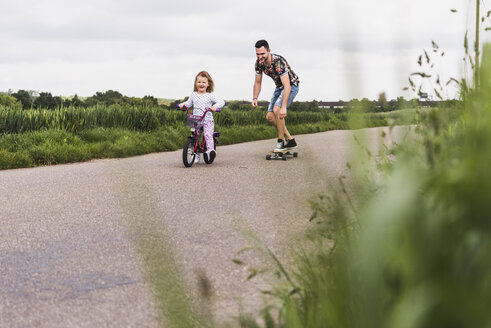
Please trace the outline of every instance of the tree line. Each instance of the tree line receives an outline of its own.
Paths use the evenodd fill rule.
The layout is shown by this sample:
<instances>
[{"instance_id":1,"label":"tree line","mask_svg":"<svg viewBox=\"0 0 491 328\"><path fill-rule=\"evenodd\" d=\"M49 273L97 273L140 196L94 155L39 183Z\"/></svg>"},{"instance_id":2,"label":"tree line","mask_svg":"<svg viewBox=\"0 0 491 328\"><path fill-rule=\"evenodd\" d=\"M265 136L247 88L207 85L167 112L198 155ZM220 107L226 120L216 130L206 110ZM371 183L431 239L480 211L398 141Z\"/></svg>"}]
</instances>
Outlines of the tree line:
<instances>
[{"instance_id":1,"label":"tree line","mask_svg":"<svg viewBox=\"0 0 491 328\"><path fill-rule=\"evenodd\" d=\"M154 107L159 106L158 99L152 96L144 96L143 98L123 96L120 92L112 90L108 90L104 92L96 92L93 96L85 98L81 98L77 95L67 98L63 98L58 96L54 96L49 92L42 92L38 93L34 91L20 90L16 92L0 93L0 105L17 108L28 109L34 108L39 109L54 109L62 107L90 107L98 105L110 106L111 105L150 106Z\"/></svg>"},{"instance_id":2,"label":"tree line","mask_svg":"<svg viewBox=\"0 0 491 328\"><path fill-rule=\"evenodd\" d=\"M117 91L112 90L108 90L104 92L96 92L92 97L81 98L76 95L68 98L63 98L58 96L54 96L49 92L41 92L22 90L15 92L4 93L0 92L0 106L12 108L33 109L54 109L64 107L80 107L84 108L96 106L106 106L117 105L143 107L151 107L174 108L180 103L186 100L187 98L175 100L168 105L163 104L159 104L158 99L152 96L145 96L142 98L126 96ZM306 102L294 101L290 108L293 111L326 111L327 108L336 113L349 112L354 110L365 112L388 112L401 109L421 107L422 103L416 98L408 100L401 96L391 100L387 100L385 93L381 93L377 100L371 100L367 98L359 99L354 98L348 101L341 101L337 102L339 106L335 106L323 107L321 102L315 100ZM233 110L252 110L251 102L234 100L227 102L226 106ZM269 105L265 102L260 102L260 107L266 107ZM456 102L456 100L446 100L446 104Z\"/></svg>"}]
</instances>

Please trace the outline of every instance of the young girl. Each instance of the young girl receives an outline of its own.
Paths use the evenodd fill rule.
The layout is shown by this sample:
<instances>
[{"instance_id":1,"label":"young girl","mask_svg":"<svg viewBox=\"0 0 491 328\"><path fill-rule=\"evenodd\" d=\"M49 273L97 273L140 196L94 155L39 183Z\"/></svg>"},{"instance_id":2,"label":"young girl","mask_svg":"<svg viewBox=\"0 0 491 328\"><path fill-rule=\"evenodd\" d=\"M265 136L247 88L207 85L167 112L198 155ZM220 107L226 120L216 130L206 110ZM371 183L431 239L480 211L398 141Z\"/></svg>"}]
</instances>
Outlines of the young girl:
<instances>
[{"instance_id":1,"label":"young girl","mask_svg":"<svg viewBox=\"0 0 491 328\"><path fill-rule=\"evenodd\" d=\"M218 107L219 108L223 107L225 103L224 100L218 97L213 93L214 89L214 83L209 73L205 71L201 71L196 75L194 85L194 92L192 92L187 101L178 105L180 109L184 106L189 108L192 106L194 115L203 115L205 111L205 108L210 108L214 113ZM215 158L216 154L214 148L214 142L213 138L214 128L214 121L212 112L208 112L204 118L203 122L204 122L203 128L207 149L205 156L212 160ZM199 161L199 154L196 154L195 163Z\"/></svg>"}]
</instances>

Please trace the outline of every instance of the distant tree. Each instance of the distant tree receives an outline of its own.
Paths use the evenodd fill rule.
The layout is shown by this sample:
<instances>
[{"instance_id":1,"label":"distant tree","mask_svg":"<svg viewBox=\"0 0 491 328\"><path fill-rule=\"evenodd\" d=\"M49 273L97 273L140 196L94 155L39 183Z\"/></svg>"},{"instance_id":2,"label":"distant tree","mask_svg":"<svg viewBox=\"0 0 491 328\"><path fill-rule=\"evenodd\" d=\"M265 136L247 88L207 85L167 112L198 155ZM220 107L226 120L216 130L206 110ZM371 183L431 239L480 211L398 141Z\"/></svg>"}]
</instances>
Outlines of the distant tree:
<instances>
[{"instance_id":1,"label":"distant tree","mask_svg":"<svg viewBox=\"0 0 491 328\"><path fill-rule=\"evenodd\" d=\"M389 110L389 106L385 92L383 92L379 94L379 95L377 103L376 111L380 111L384 112Z\"/></svg>"},{"instance_id":2,"label":"distant tree","mask_svg":"<svg viewBox=\"0 0 491 328\"><path fill-rule=\"evenodd\" d=\"M240 108L241 106L239 101L229 101L231 102L227 102L227 107L232 110L240 110Z\"/></svg>"},{"instance_id":3,"label":"distant tree","mask_svg":"<svg viewBox=\"0 0 491 328\"><path fill-rule=\"evenodd\" d=\"M112 90L108 90L105 92L97 92L94 96L87 98L86 103L89 106L93 106L97 104L102 104L107 106L115 104L119 104L123 103L123 95L117 91Z\"/></svg>"},{"instance_id":4,"label":"distant tree","mask_svg":"<svg viewBox=\"0 0 491 328\"><path fill-rule=\"evenodd\" d=\"M104 93L104 97L106 105L108 105L117 104L122 102L123 95L117 91L111 90L109 90Z\"/></svg>"},{"instance_id":5,"label":"distant tree","mask_svg":"<svg viewBox=\"0 0 491 328\"><path fill-rule=\"evenodd\" d=\"M397 105L397 109L405 109L411 107L409 102L404 99L405 98L401 96L396 99Z\"/></svg>"},{"instance_id":6,"label":"distant tree","mask_svg":"<svg viewBox=\"0 0 491 328\"><path fill-rule=\"evenodd\" d=\"M377 105L376 101L372 101L366 98L364 98L361 100L359 100L355 98L355 99L350 100L347 105L347 109L350 110L360 111L365 112L375 112L376 110Z\"/></svg>"},{"instance_id":7,"label":"distant tree","mask_svg":"<svg viewBox=\"0 0 491 328\"><path fill-rule=\"evenodd\" d=\"M252 108L252 107L251 103L244 101L240 101L234 100L226 103L226 105L229 109L236 110L251 110Z\"/></svg>"},{"instance_id":8,"label":"distant tree","mask_svg":"<svg viewBox=\"0 0 491 328\"><path fill-rule=\"evenodd\" d=\"M143 104L146 106L158 106L158 99L152 96L146 95L148 96L144 96L142 100L143 100Z\"/></svg>"},{"instance_id":9,"label":"distant tree","mask_svg":"<svg viewBox=\"0 0 491 328\"><path fill-rule=\"evenodd\" d=\"M0 94L0 106L3 106L11 108L22 108L22 105L20 101L16 98L7 94L1 93Z\"/></svg>"},{"instance_id":10,"label":"distant tree","mask_svg":"<svg viewBox=\"0 0 491 328\"><path fill-rule=\"evenodd\" d=\"M96 105L97 103L96 99L93 96L91 97L86 98L85 103L86 106L91 107Z\"/></svg>"},{"instance_id":11,"label":"distant tree","mask_svg":"<svg viewBox=\"0 0 491 328\"><path fill-rule=\"evenodd\" d=\"M28 92L31 98L32 100L33 98L33 100L39 96L39 92L35 90L29 90L26 92Z\"/></svg>"},{"instance_id":12,"label":"distant tree","mask_svg":"<svg viewBox=\"0 0 491 328\"><path fill-rule=\"evenodd\" d=\"M310 111L315 111L319 110L319 102L315 100L311 100L313 101L310 101L308 107Z\"/></svg>"},{"instance_id":13,"label":"distant tree","mask_svg":"<svg viewBox=\"0 0 491 328\"><path fill-rule=\"evenodd\" d=\"M84 101L79 98L77 94L76 94L71 98L66 98L63 102L63 106L68 107L72 106L77 107L85 107L85 105Z\"/></svg>"},{"instance_id":14,"label":"distant tree","mask_svg":"<svg viewBox=\"0 0 491 328\"><path fill-rule=\"evenodd\" d=\"M34 102L34 107L38 108L49 109L53 109L57 107L58 105L57 100L53 97L51 93L47 92L41 92Z\"/></svg>"},{"instance_id":15,"label":"distant tree","mask_svg":"<svg viewBox=\"0 0 491 328\"><path fill-rule=\"evenodd\" d=\"M291 109L297 111L318 111L319 109L319 103L315 100L307 102L302 102L296 101L291 104Z\"/></svg>"},{"instance_id":16,"label":"distant tree","mask_svg":"<svg viewBox=\"0 0 491 328\"><path fill-rule=\"evenodd\" d=\"M420 106L420 102L418 98L414 98L409 101L409 103L411 108L418 108Z\"/></svg>"},{"instance_id":17,"label":"distant tree","mask_svg":"<svg viewBox=\"0 0 491 328\"><path fill-rule=\"evenodd\" d=\"M120 101L114 103L123 104L124 104L132 106L140 106L142 105L142 101L140 98L124 96L120 99Z\"/></svg>"},{"instance_id":18,"label":"distant tree","mask_svg":"<svg viewBox=\"0 0 491 328\"><path fill-rule=\"evenodd\" d=\"M63 101L62 97L58 96L55 96L53 97L54 101L54 105L55 104L54 108L60 108L62 106L63 102Z\"/></svg>"},{"instance_id":19,"label":"distant tree","mask_svg":"<svg viewBox=\"0 0 491 328\"><path fill-rule=\"evenodd\" d=\"M294 102L290 105L290 109L294 111L300 112L301 111L306 111L308 109L308 105L304 102L300 102L296 101L298 102Z\"/></svg>"},{"instance_id":20,"label":"distant tree","mask_svg":"<svg viewBox=\"0 0 491 328\"><path fill-rule=\"evenodd\" d=\"M23 110L24 109L28 109L32 107L33 101L29 92L25 90L19 90L11 95L21 102Z\"/></svg>"},{"instance_id":21,"label":"distant tree","mask_svg":"<svg viewBox=\"0 0 491 328\"><path fill-rule=\"evenodd\" d=\"M393 99L388 102L389 108L390 111L397 110L398 108L398 104L397 100L396 100Z\"/></svg>"},{"instance_id":22,"label":"distant tree","mask_svg":"<svg viewBox=\"0 0 491 328\"><path fill-rule=\"evenodd\" d=\"M75 94L73 98L71 100L72 105L75 107L85 107L85 105L84 101L79 98L77 94Z\"/></svg>"},{"instance_id":23,"label":"distant tree","mask_svg":"<svg viewBox=\"0 0 491 328\"><path fill-rule=\"evenodd\" d=\"M372 101L366 98L363 98L360 102L361 110L364 112L376 112L376 109L377 105L375 101Z\"/></svg>"}]
</instances>

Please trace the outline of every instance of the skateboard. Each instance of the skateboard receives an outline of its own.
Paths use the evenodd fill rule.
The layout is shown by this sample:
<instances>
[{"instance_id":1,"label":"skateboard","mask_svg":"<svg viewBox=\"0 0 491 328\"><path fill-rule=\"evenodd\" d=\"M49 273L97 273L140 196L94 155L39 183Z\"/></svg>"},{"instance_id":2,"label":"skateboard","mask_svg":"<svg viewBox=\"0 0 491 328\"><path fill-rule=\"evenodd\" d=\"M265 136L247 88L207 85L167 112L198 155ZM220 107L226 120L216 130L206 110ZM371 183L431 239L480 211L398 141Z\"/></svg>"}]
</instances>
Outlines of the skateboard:
<instances>
[{"instance_id":1,"label":"skateboard","mask_svg":"<svg viewBox=\"0 0 491 328\"><path fill-rule=\"evenodd\" d=\"M293 157L294 158L298 157L298 152L295 151L295 149L284 149L286 150L278 151L274 151L268 152L270 153L266 155L266 160L286 160Z\"/></svg>"}]
</instances>

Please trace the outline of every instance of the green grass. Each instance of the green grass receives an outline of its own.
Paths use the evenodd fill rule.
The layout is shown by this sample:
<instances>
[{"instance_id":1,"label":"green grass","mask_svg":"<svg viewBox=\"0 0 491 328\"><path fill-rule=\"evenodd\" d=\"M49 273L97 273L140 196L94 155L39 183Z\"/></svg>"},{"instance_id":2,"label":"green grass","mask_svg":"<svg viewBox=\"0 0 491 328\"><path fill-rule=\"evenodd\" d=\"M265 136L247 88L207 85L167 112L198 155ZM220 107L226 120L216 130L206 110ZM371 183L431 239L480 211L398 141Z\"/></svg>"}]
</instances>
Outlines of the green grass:
<instances>
[{"instance_id":1,"label":"green grass","mask_svg":"<svg viewBox=\"0 0 491 328\"><path fill-rule=\"evenodd\" d=\"M85 127L81 129L68 129L62 126L47 128L42 128L16 133L4 133L0 135L0 169L7 169L78 162L99 158L120 158L157 152L178 150L182 147L189 133L188 128L183 124L184 117L182 112L172 111L164 115L172 124L150 129L132 129L124 127ZM225 111L217 116L216 130L221 132L220 145L225 145L257 140L267 139L276 137L276 131L272 126L266 123L264 113L260 111L242 113L231 111ZM296 115L290 113L289 120L297 123L288 125L290 132L295 135L313 133L339 129L347 129L349 116L345 114L333 115L314 113L307 113ZM388 120L380 114L356 114L367 118L358 128L387 125ZM402 124L407 122L399 120Z\"/></svg>"},{"instance_id":2,"label":"green grass","mask_svg":"<svg viewBox=\"0 0 491 328\"><path fill-rule=\"evenodd\" d=\"M186 114L180 111L158 107L139 107L123 105L85 107L63 107L55 110L37 109L24 110L16 108L5 107L0 105L0 133L19 133L55 129L73 132L78 132L99 127L110 128L121 128L140 131L152 131L165 126L173 126L184 121ZM215 115L215 120L218 125L224 127L258 125L264 125L266 112L264 108L252 110L235 110L224 108L220 113ZM288 125L294 125L343 120L347 119L348 113L340 113L336 114L330 109L321 109L314 111L298 111L290 110L288 114ZM375 113L367 114L371 119L384 119L383 115ZM397 116L399 111L395 111L391 114Z\"/></svg>"},{"instance_id":3,"label":"green grass","mask_svg":"<svg viewBox=\"0 0 491 328\"><path fill-rule=\"evenodd\" d=\"M87 161L96 158L120 158L162 151L169 151L179 149L183 144L188 132L185 126L180 126L148 132L143 132L117 128L97 128L83 131L79 133L73 133L62 130L54 129L16 134L5 134L0 137L0 169L6 169Z\"/></svg>"}]
</instances>

